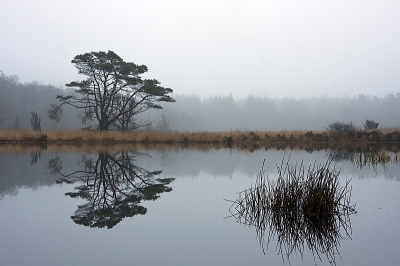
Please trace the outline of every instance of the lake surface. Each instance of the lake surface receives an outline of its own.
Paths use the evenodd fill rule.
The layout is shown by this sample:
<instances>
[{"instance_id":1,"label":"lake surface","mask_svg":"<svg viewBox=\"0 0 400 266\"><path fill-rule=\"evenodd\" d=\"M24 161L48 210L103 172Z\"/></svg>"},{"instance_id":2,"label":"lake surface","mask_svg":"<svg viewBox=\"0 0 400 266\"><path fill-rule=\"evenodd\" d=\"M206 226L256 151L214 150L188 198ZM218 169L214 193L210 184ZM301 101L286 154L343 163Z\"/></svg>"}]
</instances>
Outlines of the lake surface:
<instances>
[{"instance_id":1,"label":"lake surface","mask_svg":"<svg viewBox=\"0 0 400 266\"><path fill-rule=\"evenodd\" d=\"M220 149L205 152L194 150L176 150L159 151L143 150L133 152L86 153L70 151L60 152L43 151L39 153L26 152L17 154L0 151L0 265L227 265L289 265L288 259L283 260L276 247L276 242L270 244L264 254L254 227L245 226L236 222L229 212L232 203L226 200L235 200L240 192L253 185L265 159L264 172L272 180L277 178L277 164L290 156L290 163L308 165L328 159L329 151L308 152L304 151L261 150L250 152ZM340 170L341 183L351 178L352 191L351 202L356 205L357 214L351 216L351 239L341 239L338 248L340 255L336 257L336 265L398 265L400 258L400 166L392 162L374 167L365 165L361 168L343 156L334 162L336 168ZM303 256L293 254L289 257L291 265L331 265L325 256L315 260L312 253L305 247ZM129 168L137 175L134 179L129 173Z\"/></svg>"}]
</instances>

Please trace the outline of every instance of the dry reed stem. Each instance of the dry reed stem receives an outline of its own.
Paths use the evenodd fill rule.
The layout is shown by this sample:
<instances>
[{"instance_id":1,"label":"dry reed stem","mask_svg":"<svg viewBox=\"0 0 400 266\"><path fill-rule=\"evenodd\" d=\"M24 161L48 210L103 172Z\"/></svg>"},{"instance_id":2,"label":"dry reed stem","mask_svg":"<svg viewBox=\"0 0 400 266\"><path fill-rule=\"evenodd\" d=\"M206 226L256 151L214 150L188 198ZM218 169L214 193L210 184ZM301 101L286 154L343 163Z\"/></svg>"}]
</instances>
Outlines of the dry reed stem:
<instances>
[{"instance_id":1,"label":"dry reed stem","mask_svg":"<svg viewBox=\"0 0 400 266\"><path fill-rule=\"evenodd\" d=\"M151 132L139 131L123 133L116 131L97 132L83 131L41 131L41 132L29 130L0 130L0 142L39 142L41 135L47 135L47 140L42 142L54 143L61 142L71 143L92 142L100 142L104 143L111 142L170 142L178 143L191 142L205 142L209 143L218 142L241 142L261 140L265 138L266 135L274 137L278 135L290 138L290 136L297 137L307 132L305 131L291 131L269 132L262 132L254 131L244 132L240 131L224 132Z\"/></svg>"},{"instance_id":2,"label":"dry reed stem","mask_svg":"<svg viewBox=\"0 0 400 266\"><path fill-rule=\"evenodd\" d=\"M29 143L36 142L57 143L61 142L68 143L114 143L118 142L123 143L136 143L140 142L167 143L257 143L280 142L290 143L297 142L331 142L346 141L346 139L339 139L335 136L331 136L325 131L280 131L278 132L258 131L205 132L151 132L139 131L123 133L116 131L97 132L83 131L43 131L41 132L29 130L0 130L0 143L9 143L22 142ZM398 133L398 131L386 129L383 131L379 131L380 135ZM374 131L363 131L363 134L369 134ZM362 141L361 137L368 138L362 135L357 141Z\"/></svg>"},{"instance_id":3,"label":"dry reed stem","mask_svg":"<svg viewBox=\"0 0 400 266\"><path fill-rule=\"evenodd\" d=\"M255 150L262 149L268 150L270 149L291 150L295 149L308 150L320 150L335 149L339 146L344 147L355 147L365 149L372 144L368 141L376 142L374 145L391 145L391 147L400 151L400 132L396 131L391 131L385 135L376 131L367 132L367 131L360 132L355 135L344 137L331 136L326 132L285 131L275 132L261 132L255 131L245 132L241 131L223 132L151 132L139 131L124 133L116 131L99 132L79 131L43 131L41 132L29 130L0 130L0 148L5 144L39 145L43 146L58 145L60 148L64 145L76 145L79 150L81 146L89 146L96 147L100 145L141 145L147 148L152 147L159 149L165 149L162 145L173 145L175 149L195 149L207 151L211 149L237 149L251 152Z\"/></svg>"},{"instance_id":4,"label":"dry reed stem","mask_svg":"<svg viewBox=\"0 0 400 266\"><path fill-rule=\"evenodd\" d=\"M325 254L331 264L336 264L336 255L340 255L338 248L340 239L351 237L351 227L349 215L356 213L355 206L350 204L351 191L350 180L346 181L345 185L340 185L339 180L340 171L331 168L332 156L324 163L315 163L306 170L302 161L299 167L289 165L289 160L282 160L281 165L277 166L278 178L275 182L264 175L264 164L256 180L255 185L244 191L239 193L238 199L234 201L230 209L232 216L236 218L237 222L250 226L255 226L258 238L264 253L265 233L269 229L266 239L266 247L276 236L278 251L284 262L286 257L289 261L290 254L299 252L302 257L306 245L311 250L316 262L317 258L322 261L321 255ZM342 228L346 234L340 233Z\"/></svg>"}]
</instances>

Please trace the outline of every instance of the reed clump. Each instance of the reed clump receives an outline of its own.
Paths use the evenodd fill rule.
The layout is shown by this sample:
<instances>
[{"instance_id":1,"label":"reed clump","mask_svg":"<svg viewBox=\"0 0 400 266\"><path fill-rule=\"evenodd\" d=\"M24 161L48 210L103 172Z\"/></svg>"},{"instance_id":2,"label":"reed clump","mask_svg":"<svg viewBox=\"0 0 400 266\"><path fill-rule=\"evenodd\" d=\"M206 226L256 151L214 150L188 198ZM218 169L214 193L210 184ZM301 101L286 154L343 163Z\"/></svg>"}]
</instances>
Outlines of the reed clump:
<instances>
[{"instance_id":1,"label":"reed clump","mask_svg":"<svg viewBox=\"0 0 400 266\"><path fill-rule=\"evenodd\" d=\"M321 254L325 255L331 264L336 264L335 256L339 254L338 246L341 239L351 237L351 227L349 215L356 213L355 206L350 204L351 191L350 180L346 180L345 184L341 185L339 181L339 171L331 167L332 159L331 157L324 163L315 163L306 169L302 161L299 167L289 165L289 158L285 163L283 159L281 165L277 166L278 176L277 181L271 180L265 176L263 168L257 177L255 185L239 193L238 198L232 204L230 211L232 215L239 223L255 227L262 248L265 254L264 242L268 246L272 239L277 238L277 249L283 260L288 259L291 254L299 253L302 257L306 246L311 250L315 262L317 258L322 261Z\"/></svg>"}]
</instances>

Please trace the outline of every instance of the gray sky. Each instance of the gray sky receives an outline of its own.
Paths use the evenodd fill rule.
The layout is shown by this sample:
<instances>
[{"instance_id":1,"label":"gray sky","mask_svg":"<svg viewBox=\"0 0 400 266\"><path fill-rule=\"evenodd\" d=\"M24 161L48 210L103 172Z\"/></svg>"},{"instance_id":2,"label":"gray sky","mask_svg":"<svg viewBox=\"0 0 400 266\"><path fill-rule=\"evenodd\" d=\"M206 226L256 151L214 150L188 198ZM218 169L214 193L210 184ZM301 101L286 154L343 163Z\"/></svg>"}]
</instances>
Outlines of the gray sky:
<instances>
[{"instance_id":1,"label":"gray sky","mask_svg":"<svg viewBox=\"0 0 400 266\"><path fill-rule=\"evenodd\" d=\"M93 51L114 51L126 61L148 65L149 71L145 77L158 79L164 86L172 88L176 94L194 94L203 97L232 94L235 98L243 98L249 95L277 97L292 96L297 97L320 96L350 96L362 94L378 96L400 92L400 1L347 1L332 1L310 0L304 1L228 0L195 1L171 0L122 1L28 0L0 0L0 69L7 75L17 74L22 82L37 81L58 86L82 78L70 62L75 55Z\"/></svg>"}]
</instances>

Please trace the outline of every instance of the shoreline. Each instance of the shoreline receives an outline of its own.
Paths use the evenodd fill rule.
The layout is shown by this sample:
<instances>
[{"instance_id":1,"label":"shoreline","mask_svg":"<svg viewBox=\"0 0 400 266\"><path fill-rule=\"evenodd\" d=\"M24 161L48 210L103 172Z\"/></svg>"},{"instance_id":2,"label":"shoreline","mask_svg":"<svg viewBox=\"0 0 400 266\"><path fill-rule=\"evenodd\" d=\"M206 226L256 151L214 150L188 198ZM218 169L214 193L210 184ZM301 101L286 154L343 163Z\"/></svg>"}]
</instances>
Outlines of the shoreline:
<instances>
[{"instance_id":1,"label":"shoreline","mask_svg":"<svg viewBox=\"0 0 400 266\"><path fill-rule=\"evenodd\" d=\"M123 133L116 131L97 132L81 131L44 131L20 130L0 130L0 147L8 146L37 147L41 149L51 146L57 150L72 147L91 150L96 149L124 149L131 147L160 150L165 149L196 149L200 150L221 149L235 149L251 151L262 149L288 149L315 150L338 149L366 149L375 148L400 151L400 131L396 129L385 129L381 130L361 130L339 134L326 131L282 131L278 132L256 131L210 132L148 132L140 131Z\"/></svg>"}]
</instances>

